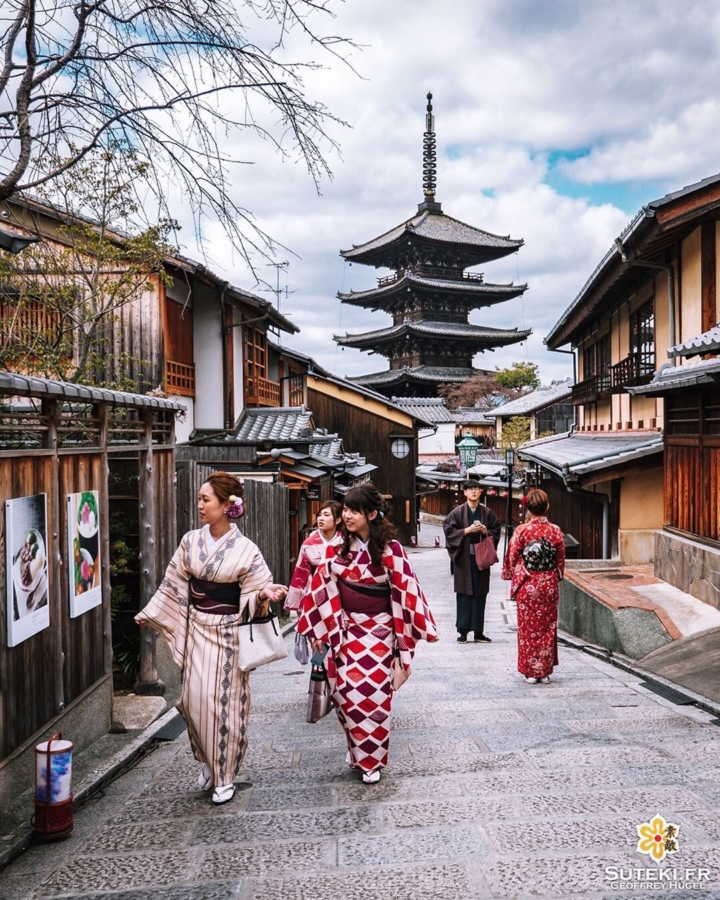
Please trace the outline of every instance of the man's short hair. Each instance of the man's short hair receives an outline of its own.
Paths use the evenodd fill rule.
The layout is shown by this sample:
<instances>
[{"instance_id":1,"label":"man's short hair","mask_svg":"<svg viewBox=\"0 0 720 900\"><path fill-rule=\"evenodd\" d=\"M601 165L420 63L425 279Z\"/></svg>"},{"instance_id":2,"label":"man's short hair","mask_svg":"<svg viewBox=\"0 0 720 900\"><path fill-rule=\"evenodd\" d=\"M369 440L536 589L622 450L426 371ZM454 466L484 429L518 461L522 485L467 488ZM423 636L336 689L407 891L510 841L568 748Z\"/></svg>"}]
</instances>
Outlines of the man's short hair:
<instances>
[{"instance_id":1,"label":"man's short hair","mask_svg":"<svg viewBox=\"0 0 720 900\"><path fill-rule=\"evenodd\" d=\"M465 491L469 489L475 489L482 490L482 487L480 483L477 479L467 479L462 485L462 490Z\"/></svg>"}]
</instances>

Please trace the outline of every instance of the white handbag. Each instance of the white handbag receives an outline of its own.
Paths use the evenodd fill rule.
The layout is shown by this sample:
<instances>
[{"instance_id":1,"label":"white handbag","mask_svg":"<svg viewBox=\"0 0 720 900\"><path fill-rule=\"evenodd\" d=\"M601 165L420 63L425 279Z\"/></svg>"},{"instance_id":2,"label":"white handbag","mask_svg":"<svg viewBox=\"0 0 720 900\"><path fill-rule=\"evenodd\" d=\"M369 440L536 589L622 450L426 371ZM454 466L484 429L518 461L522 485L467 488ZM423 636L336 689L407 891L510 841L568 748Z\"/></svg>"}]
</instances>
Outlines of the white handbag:
<instances>
[{"instance_id":1,"label":"white handbag","mask_svg":"<svg viewBox=\"0 0 720 900\"><path fill-rule=\"evenodd\" d=\"M239 623L239 644L238 665L240 670L246 672L276 660L287 658L288 652L279 625L277 617L273 614L260 617L256 617L245 623Z\"/></svg>"}]
</instances>

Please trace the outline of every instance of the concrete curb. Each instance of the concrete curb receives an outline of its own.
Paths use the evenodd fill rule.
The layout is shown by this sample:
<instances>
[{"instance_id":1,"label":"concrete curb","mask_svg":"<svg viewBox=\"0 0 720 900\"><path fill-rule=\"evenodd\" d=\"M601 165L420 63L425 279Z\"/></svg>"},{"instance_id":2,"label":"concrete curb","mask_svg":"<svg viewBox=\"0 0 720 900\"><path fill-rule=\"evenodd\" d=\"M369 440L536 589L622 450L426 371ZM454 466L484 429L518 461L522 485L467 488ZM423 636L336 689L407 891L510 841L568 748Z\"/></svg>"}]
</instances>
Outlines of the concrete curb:
<instances>
[{"instance_id":1,"label":"concrete curb","mask_svg":"<svg viewBox=\"0 0 720 900\"><path fill-rule=\"evenodd\" d=\"M174 706L153 722L120 749L103 760L82 779L73 792L73 804L75 808L86 800L114 775L131 761L136 754L150 745L157 734L167 725L181 717ZM30 823L26 822L18 828L9 841L0 848L0 872L35 842L35 832ZM295 629L295 620L283 626L281 633L285 637ZM34 789L28 793L33 797Z\"/></svg>"},{"instance_id":2,"label":"concrete curb","mask_svg":"<svg viewBox=\"0 0 720 900\"><path fill-rule=\"evenodd\" d=\"M720 702L711 699L697 693L685 687L644 669L633 660L620 654L614 653L596 645L592 645L562 631L558 630L558 638L567 646L588 654L646 681L678 692L688 697L699 708L715 716L720 718Z\"/></svg>"}]
</instances>

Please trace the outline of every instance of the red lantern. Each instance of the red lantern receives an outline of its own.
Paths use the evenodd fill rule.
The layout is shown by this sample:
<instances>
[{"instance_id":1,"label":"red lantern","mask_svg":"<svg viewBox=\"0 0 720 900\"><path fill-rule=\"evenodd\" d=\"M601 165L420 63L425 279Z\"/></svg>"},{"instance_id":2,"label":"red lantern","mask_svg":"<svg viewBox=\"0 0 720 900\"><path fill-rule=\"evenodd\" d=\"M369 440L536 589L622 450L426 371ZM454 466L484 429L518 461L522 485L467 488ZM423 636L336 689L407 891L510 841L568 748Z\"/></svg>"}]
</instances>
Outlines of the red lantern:
<instances>
[{"instance_id":1,"label":"red lantern","mask_svg":"<svg viewBox=\"0 0 720 900\"><path fill-rule=\"evenodd\" d=\"M508 496L508 492L507 490L503 490L501 496L505 498Z\"/></svg>"},{"instance_id":2,"label":"red lantern","mask_svg":"<svg viewBox=\"0 0 720 900\"><path fill-rule=\"evenodd\" d=\"M496 496L497 494L497 490L493 488L490 488L487 493L488 493L489 496Z\"/></svg>"}]
</instances>

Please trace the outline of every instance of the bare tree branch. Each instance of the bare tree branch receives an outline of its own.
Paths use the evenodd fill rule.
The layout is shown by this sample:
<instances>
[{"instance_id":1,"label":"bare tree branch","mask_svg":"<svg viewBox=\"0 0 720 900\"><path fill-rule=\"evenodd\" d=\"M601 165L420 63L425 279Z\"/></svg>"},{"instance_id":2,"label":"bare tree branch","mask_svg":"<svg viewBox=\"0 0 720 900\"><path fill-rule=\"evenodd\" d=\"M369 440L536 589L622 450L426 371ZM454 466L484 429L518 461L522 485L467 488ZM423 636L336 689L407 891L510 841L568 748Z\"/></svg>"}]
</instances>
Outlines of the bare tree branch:
<instances>
[{"instance_id":1,"label":"bare tree branch","mask_svg":"<svg viewBox=\"0 0 720 900\"><path fill-rule=\"evenodd\" d=\"M256 232L249 213L233 201L232 167L251 161L225 149L229 137L249 131L270 142L276 152L301 159L315 184L332 175L325 156L337 146L327 126L339 122L323 105L306 97L302 75L320 67L319 61L288 59L288 34L342 62L354 44L334 34L324 36L316 27L318 18L333 19L339 0L26 0L6 0L0 7L0 27L4 44L0 75L0 200L54 182L97 150L121 142L133 148L147 165L147 183L162 206L165 199L161 184L173 179L189 197L198 229L206 215L217 217L243 255L267 247L267 236Z\"/></svg>"}]
</instances>

